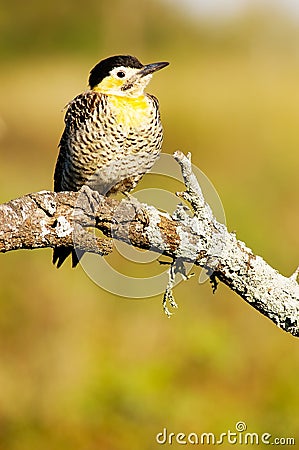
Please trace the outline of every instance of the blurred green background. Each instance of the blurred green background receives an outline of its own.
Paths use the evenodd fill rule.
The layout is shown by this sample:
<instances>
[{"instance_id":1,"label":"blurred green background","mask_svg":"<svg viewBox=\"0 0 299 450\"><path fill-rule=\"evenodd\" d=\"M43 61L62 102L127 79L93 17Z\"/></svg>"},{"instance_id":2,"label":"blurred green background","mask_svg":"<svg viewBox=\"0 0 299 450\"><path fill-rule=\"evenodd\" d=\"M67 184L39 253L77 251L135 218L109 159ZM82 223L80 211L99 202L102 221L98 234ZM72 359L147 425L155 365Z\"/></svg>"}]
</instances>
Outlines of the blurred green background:
<instances>
[{"instance_id":1,"label":"blurred green background","mask_svg":"<svg viewBox=\"0 0 299 450\"><path fill-rule=\"evenodd\" d=\"M223 203L229 229L236 231L239 238L281 272L289 277L298 264L298 229L299 215L298 194L299 134L299 19L286 12L269 6L245 8L237 14L226 14L226 2L220 0L218 14L197 15L188 2L120 0L44 2L11 0L0 5L0 168L0 201L4 202L26 193L51 188L58 143L63 127L63 106L86 87L88 72L101 58L120 53L134 54L144 62L167 60L172 64L153 78L149 88L160 100L165 132L164 151L170 153L178 149L192 152L194 162L212 181ZM298 341L282 331L222 285L213 296L209 283L198 285L198 275L174 290L180 308L170 321L162 314L160 296L145 300L131 300L111 295L92 282L80 267L73 271L67 263L59 271L51 265L51 250L11 252L0 256L0 449L19 450L130 449L134 450L158 448L154 437L165 427L171 432L225 432L241 420L247 423L248 431L295 437L298 441L299 362ZM115 254L114 264L124 265L123 260ZM199 11L207 2L197 4ZM148 186L146 178L141 186Z\"/></svg>"}]
</instances>

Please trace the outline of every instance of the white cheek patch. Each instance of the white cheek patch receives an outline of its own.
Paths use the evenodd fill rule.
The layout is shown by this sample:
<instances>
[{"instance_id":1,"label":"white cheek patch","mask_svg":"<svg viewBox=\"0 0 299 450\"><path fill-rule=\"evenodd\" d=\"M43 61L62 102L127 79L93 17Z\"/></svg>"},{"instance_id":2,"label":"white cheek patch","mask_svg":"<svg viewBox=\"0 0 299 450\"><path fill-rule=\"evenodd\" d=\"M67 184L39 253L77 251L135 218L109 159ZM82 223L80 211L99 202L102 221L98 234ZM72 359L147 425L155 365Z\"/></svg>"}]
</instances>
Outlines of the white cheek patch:
<instances>
[{"instance_id":1,"label":"white cheek patch","mask_svg":"<svg viewBox=\"0 0 299 450\"><path fill-rule=\"evenodd\" d=\"M139 76L135 74L127 80L123 85L120 90L124 92L130 90L143 92L144 89L152 78L152 75L150 74L140 78Z\"/></svg>"}]
</instances>

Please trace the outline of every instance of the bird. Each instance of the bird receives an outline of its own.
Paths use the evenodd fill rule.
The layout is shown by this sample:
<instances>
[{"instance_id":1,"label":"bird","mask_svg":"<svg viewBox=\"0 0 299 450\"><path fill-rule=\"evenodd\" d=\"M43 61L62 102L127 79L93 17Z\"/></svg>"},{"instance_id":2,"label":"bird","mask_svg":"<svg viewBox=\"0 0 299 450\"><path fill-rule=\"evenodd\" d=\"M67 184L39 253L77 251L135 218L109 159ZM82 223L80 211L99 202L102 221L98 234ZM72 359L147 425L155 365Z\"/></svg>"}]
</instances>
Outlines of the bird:
<instances>
[{"instance_id":1,"label":"bird","mask_svg":"<svg viewBox=\"0 0 299 450\"><path fill-rule=\"evenodd\" d=\"M161 152L163 137L163 130L161 122L158 99L153 95L146 93L145 89L155 72L169 65L169 62L159 62L143 65L135 56L127 55L115 55L102 60L90 70L88 83L90 87L67 104L64 121L65 127L59 143L59 152L54 173L54 191L78 191L85 185L105 196L120 192L127 194L136 186L139 181L152 167ZM76 267L83 253L68 247L56 247L53 252L53 264L60 267L68 256L72 254L72 266Z\"/></svg>"}]
</instances>

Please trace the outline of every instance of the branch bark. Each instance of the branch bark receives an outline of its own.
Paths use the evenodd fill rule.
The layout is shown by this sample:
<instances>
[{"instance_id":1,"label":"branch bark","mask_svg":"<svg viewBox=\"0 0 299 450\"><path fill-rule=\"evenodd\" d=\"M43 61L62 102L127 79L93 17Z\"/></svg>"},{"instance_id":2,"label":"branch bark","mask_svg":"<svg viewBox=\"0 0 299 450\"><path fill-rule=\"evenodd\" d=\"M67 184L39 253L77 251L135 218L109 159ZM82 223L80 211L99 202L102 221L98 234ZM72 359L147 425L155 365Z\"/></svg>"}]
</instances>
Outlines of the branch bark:
<instances>
[{"instance_id":1,"label":"branch bark","mask_svg":"<svg viewBox=\"0 0 299 450\"><path fill-rule=\"evenodd\" d=\"M165 312L169 315L168 302L171 307L177 307L172 294L175 274L179 272L184 274L184 262L191 262L207 270L215 291L219 280L225 284L253 307L271 320L279 327L297 337L299 336L299 286L297 282L297 271L289 279L280 274L259 256L253 254L251 250L222 224L217 221L205 200L199 185L192 171L190 155L186 156L177 151L174 156L180 165L186 188L185 192L179 194L190 206L180 203L172 216L161 212L152 206L140 203L134 198L120 201L105 197L85 186L78 192L59 192L44 191L32 193L0 205L0 253L24 248L29 249L64 246L75 247L79 250L106 255L112 251L112 237L142 249L149 249L171 257L173 261L169 271L169 282L166 288L163 303ZM99 238L86 229L91 227L100 230L107 238Z\"/></svg>"}]
</instances>

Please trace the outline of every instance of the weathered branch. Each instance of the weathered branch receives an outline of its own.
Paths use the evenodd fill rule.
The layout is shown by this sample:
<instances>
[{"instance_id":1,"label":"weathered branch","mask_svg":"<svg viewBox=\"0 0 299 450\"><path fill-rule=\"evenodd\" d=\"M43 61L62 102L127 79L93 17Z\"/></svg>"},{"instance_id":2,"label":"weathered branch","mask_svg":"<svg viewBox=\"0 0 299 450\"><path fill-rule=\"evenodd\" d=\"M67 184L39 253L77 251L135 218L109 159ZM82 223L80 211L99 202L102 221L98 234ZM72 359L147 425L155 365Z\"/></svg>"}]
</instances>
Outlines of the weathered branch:
<instances>
[{"instance_id":1,"label":"weathered branch","mask_svg":"<svg viewBox=\"0 0 299 450\"><path fill-rule=\"evenodd\" d=\"M180 165L187 190L179 195L191 205L192 215L186 205L179 204L172 216L162 213L155 208L141 203L134 199L120 201L102 196L86 187L78 192L65 192L57 193L46 191L30 194L0 205L0 253L23 248L29 249L64 246L75 247L80 250L107 255L112 249L111 239L98 239L86 227L98 228L105 235L143 249L150 249L171 257L174 261L170 269L170 279L164 297L164 306L166 313L170 314L167 307L168 300L171 307L176 307L172 294L174 276L176 272L184 273L183 262L191 262L206 269L216 290L217 280L224 283L252 306L270 319L279 327L295 336L299 336L299 286L297 282L297 272L289 278L283 276L270 266L260 257L253 254L251 250L232 233L229 233L224 225L217 222L205 200L191 168L191 160L178 151L174 157Z\"/></svg>"}]
</instances>

